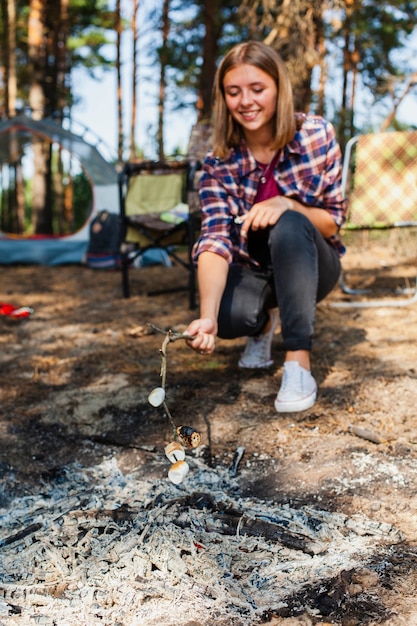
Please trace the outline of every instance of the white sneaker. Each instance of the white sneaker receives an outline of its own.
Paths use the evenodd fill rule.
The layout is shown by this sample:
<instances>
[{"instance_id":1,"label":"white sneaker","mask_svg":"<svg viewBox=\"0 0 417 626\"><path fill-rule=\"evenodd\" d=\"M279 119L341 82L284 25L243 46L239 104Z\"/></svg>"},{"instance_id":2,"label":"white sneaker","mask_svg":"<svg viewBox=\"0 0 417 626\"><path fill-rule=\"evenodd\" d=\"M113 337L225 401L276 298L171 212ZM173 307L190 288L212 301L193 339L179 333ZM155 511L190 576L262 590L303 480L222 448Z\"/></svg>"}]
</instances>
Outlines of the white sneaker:
<instances>
[{"instance_id":1,"label":"white sneaker","mask_svg":"<svg viewBox=\"0 0 417 626\"><path fill-rule=\"evenodd\" d=\"M271 360L271 345L274 334L279 322L279 316L278 309L270 309L269 312L271 323L270 329L264 334L254 337L248 337L245 348L238 363L239 368L255 369L260 368L267 368L273 365L273 360Z\"/></svg>"},{"instance_id":2,"label":"white sneaker","mask_svg":"<svg viewBox=\"0 0 417 626\"><path fill-rule=\"evenodd\" d=\"M295 412L307 410L313 406L316 400L317 394L317 386L313 377L309 371L302 367L295 361L288 361L284 363L281 387L275 400L275 407L278 412Z\"/></svg>"}]
</instances>

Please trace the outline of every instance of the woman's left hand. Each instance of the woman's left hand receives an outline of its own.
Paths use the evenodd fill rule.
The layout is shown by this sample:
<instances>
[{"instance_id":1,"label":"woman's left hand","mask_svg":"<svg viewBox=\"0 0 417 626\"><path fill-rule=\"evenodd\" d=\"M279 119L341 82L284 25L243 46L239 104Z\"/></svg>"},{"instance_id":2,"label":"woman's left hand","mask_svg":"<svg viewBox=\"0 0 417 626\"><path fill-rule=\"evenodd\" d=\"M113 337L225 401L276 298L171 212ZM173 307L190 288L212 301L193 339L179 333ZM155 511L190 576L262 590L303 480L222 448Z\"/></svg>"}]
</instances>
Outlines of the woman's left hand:
<instances>
[{"instance_id":1,"label":"woman's left hand","mask_svg":"<svg viewBox=\"0 0 417 626\"><path fill-rule=\"evenodd\" d=\"M279 219L284 212L293 208L293 202L291 199L284 196L276 196L274 197L260 202L253 205L249 212L247 213L243 222L241 231L243 236L251 229L255 231L260 229L264 229L277 223Z\"/></svg>"}]
</instances>

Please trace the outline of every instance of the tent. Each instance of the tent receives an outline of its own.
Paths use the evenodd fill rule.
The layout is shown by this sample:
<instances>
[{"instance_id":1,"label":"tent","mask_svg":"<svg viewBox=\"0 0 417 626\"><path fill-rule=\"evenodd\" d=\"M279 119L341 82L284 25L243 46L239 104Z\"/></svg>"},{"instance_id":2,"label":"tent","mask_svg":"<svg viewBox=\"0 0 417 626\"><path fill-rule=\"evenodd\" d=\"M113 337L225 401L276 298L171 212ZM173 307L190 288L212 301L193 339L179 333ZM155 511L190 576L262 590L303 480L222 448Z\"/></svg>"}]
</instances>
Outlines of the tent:
<instances>
[{"instance_id":1,"label":"tent","mask_svg":"<svg viewBox=\"0 0 417 626\"><path fill-rule=\"evenodd\" d=\"M119 210L118 197L117 170L100 152L97 145L93 145L82 136L64 128L52 119L35 120L24 115L0 121L0 166L15 161L16 150L20 157L31 144L34 137L38 136L52 143L56 143L78 159L89 180L92 191L92 205L85 222L78 231L68 235L26 237L0 231L0 264L25 263L37 263L47 265L56 265L68 263L82 263L88 247L91 221L100 210L106 210L115 214Z\"/></svg>"}]
</instances>

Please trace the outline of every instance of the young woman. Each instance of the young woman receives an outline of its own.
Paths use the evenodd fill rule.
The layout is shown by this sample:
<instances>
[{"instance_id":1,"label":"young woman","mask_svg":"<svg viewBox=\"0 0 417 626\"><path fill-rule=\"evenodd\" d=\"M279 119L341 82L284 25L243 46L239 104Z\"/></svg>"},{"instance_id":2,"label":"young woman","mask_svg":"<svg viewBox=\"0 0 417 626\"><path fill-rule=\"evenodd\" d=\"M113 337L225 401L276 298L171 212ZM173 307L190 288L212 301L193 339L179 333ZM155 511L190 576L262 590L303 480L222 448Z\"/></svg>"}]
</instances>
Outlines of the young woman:
<instances>
[{"instance_id":1,"label":"young woman","mask_svg":"<svg viewBox=\"0 0 417 626\"><path fill-rule=\"evenodd\" d=\"M281 386L275 401L277 412L303 411L314 405L318 388L310 370L310 354L312 346L316 303L324 298L336 285L340 272L340 256L345 252L337 234L345 219L345 204L341 188L341 155L332 126L321 117L295 114L291 87L286 69L280 56L271 48L260 42L251 41L236 46L224 57L218 68L215 85L214 145L205 160L200 189L202 216L201 233L194 250L198 276L201 315L188 326L189 346L201 354L209 354L214 350L216 337L229 338L248 336L247 344L239 362L241 368L271 367L271 343L279 320L285 353Z\"/></svg>"}]
</instances>

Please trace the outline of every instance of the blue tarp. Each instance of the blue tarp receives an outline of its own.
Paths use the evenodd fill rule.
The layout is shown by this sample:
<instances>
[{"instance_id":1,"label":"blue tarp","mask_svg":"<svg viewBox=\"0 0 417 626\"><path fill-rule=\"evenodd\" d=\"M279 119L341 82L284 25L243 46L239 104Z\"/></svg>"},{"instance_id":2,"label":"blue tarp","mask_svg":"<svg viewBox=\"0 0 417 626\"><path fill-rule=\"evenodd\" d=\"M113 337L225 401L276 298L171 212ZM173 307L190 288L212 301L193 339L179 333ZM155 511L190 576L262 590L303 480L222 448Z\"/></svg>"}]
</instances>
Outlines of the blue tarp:
<instances>
[{"instance_id":1,"label":"blue tarp","mask_svg":"<svg viewBox=\"0 0 417 626\"><path fill-rule=\"evenodd\" d=\"M88 241L67 240L63 238L51 239L28 239L4 238L0 237L0 264L36 264L47 265L76 264L82 263L85 257L88 245Z\"/></svg>"}]
</instances>

